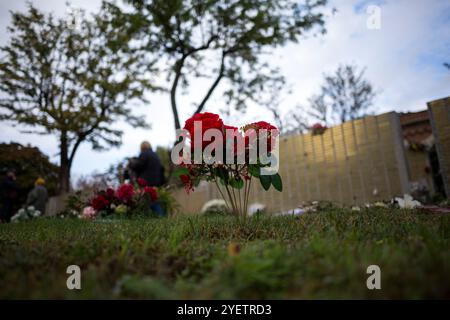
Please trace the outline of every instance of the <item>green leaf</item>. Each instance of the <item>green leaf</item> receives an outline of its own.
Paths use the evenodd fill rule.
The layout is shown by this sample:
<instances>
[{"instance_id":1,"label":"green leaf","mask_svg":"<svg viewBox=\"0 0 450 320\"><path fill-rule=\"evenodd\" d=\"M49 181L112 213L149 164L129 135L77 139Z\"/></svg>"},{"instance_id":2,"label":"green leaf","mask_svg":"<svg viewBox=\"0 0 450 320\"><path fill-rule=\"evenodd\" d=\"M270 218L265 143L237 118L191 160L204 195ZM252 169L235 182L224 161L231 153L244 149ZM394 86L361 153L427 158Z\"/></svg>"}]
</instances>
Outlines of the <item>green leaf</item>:
<instances>
[{"instance_id":1,"label":"green leaf","mask_svg":"<svg viewBox=\"0 0 450 320\"><path fill-rule=\"evenodd\" d=\"M179 177L182 175L189 175L189 170L185 167L179 167L173 172L174 176Z\"/></svg>"},{"instance_id":2,"label":"green leaf","mask_svg":"<svg viewBox=\"0 0 450 320\"><path fill-rule=\"evenodd\" d=\"M260 175L260 177L259 178L262 186L266 191L269 190L269 189L271 185L271 176L265 175Z\"/></svg>"},{"instance_id":3,"label":"green leaf","mask_svg":"<svg viewBox=\"0 0 450 320\"><path fill-rule=\"evenodd\" d=\"M260 174L260 169L257 165L253 164L250 164L248 170L250 175L255 177L258 178L259 178Z\"/></svg>"},{"instance_id":4,"label":"green leaf","mask_svg":"<svg viewBox=\"0 0 450 320\"><path fill-rule=\"evenodd\" d=\"M281 176L280 177L279 173L277 173L271 176L271 182L275 189L279 191L280 192L282 192L283 188Z\"/></svg>"}]
</instances>

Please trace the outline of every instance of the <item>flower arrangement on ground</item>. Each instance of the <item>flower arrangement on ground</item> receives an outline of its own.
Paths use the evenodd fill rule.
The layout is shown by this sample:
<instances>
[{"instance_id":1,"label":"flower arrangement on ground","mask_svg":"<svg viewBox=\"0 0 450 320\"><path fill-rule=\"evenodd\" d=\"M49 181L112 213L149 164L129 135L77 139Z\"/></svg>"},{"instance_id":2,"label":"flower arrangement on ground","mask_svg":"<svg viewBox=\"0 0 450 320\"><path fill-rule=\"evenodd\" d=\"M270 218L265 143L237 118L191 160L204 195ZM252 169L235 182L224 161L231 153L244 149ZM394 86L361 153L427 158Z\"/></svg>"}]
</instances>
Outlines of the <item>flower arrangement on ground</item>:
<instances>
[{"instance_id":1,"label":"flower arrangement on ground","mask_svg":"<svg viewBox=\"0 0 450 320\"><path fill-rule=\"evenodd\" d=\"M144 179L138 179L136 184L125 183L121 185L116 189L108 188L105 190L99 190L82 211L80 217L86 219L93 219L99 217L112 216L110 215L124 216L134 214L138 212L149 212L151 204L158 200L158 192L156 188L148 186Z\"/></svg>"},{"instance_id":2,"label":"flower arrangement on ground","mask_svg":"<svg viewBox=\"0 0 450 320\"><path fill-rule=\"evenodd\" d=\"M41 216L42 213L38 210L37 210L32 206L28 206L30 207L20 209L11 219L11 222L17 222L24 221L36 218Z\"/></svg>"},{"instance_id":3,"label":"flower arrangement on ground","mask_svg":"<svg viewBox=\"0 0 450 320\"><path fill-rule=\"evenodd\" d=\"M193 190L202 180L210 182L215 184L220 194L225 201L229 212L236 216L246 216L249 196L253 179L258 179L266 191L272 186L278 191L282 191L282 180L277 171L278 167L278 158L277 139L279 135L278 129L270 123L263 121L248 124L240 128L224 124L219 115L207 112L197 114L186 121L183 130L179 132L180 142L174 148L172 152L172 159L175 163L180 165L176 172L188 193ZM189 138L190 146L185 143Z\"/></svg>"}]
</instances>

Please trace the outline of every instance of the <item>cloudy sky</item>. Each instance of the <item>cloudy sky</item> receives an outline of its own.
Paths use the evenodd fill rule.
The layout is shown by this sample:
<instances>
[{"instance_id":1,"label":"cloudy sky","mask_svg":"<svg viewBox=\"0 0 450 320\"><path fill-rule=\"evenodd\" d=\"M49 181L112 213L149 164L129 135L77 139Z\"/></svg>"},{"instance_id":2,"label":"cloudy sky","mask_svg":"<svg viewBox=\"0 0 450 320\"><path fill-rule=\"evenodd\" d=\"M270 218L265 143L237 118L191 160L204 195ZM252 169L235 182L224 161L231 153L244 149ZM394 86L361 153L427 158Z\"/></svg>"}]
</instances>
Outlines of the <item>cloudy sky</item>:
<instances>
[{"instance_id":1,"label":"cloudy sky","mask_svg":"<svg viewBox=\"0 0 450 320\"><path fill-rule=\"evenodd\" d=\"M292 89L292 93L284 98L280 107L283 114L300 103L305 103L306 99L317 90L320 85L323 73L330 73L341 63L352 63L367 67L366 76L373 84L378 93L374 110L377 114L393 110L398 111L414 111L426 109L426 102L450 95L450 71L443 66L444 62L450 62L450 0L384 0L380 1L356 0L337 0L330 2L338 11L327 19L327 35L303 39L299 44L290 45L274 52L271 62L280 66ZM140 106L136 112L145 115L153 127L149 130L138 130L119 124L124 129L123 144L120 148L100 153L91 150L89 145L83 145L76 156L73 171L74 176L103 170L111 164L136 153L140 142L144 139L151 141L153 145L169 146L173 140L173 120L168 97L163 95L150 95L151 104ZM8 142L13 141L35 145L57 162L57 142L55 138L21 134L18 129L6 123L0 123L0 141ZM24 10L27 2L23 0L8 1L0 0L0 45L5 44L8 40L6 28L10 21L10 10ZM262 120L272 120L268 112L253 105L244 115L232 115L229 121L240 124L257 119ZM63 15L66 10L65 1L45 0L30 1L43 10ZM381 11L381 22L380 29L367 29L367 7L371 5L378 5ZM87 10L96 10L100 5L100 0L71 0L72 7L81 7ZM182 122L192 111L188 97L180 99ZM208 111L217 111L220 104L220 96L215 96L207 107ZM192 88L190 98L195 98L196 92L204 92L202 84L195 84Z\"/></svg>"}]
</instances>

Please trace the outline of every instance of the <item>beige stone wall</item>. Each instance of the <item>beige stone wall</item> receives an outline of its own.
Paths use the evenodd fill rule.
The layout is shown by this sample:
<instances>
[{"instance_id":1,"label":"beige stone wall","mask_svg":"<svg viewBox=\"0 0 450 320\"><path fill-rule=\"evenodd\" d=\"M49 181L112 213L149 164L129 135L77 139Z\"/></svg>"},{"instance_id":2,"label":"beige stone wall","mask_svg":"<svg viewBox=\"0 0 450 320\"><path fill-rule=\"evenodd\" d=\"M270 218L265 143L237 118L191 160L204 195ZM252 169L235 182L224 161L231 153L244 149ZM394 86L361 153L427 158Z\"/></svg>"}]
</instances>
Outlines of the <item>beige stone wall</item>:
<instances>
[{"instance_id":1,"label":"beige stone wall","mask_svg":"<svg viewBox=\"0 0 450 320\"><path fill-rule=\"evenodd\" d=\"M433 132L435 139L442 177L443 177L444 185L447 197L450 197L450 97L433 101L428 103L428 106Z\"/></svg>"}]
</instances>

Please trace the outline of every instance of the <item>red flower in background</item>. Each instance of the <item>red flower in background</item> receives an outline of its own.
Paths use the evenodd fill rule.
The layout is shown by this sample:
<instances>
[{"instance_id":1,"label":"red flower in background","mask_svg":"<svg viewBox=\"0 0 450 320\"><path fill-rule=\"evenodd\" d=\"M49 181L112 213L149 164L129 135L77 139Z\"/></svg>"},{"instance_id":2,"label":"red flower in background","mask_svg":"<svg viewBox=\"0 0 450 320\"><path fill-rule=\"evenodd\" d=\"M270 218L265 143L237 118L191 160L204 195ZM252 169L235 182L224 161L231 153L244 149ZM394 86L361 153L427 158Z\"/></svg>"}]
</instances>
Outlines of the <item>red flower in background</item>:
<instances>
[{"instance_id":1,"label":"red flower in background","mask_svg":"<svg viewBox=\"0 0 450 320\"><path fill-rule=\"evenodd\" d=\"M91 205L96 211L100 211L106 208L110 205L110 201L104 196L102 195L98 195L91 201Z\"/></svg>"},{"instance_id":2,"label":"red flower in background","mask_svg":"<svg viewBox=\"0 0 450 320\"><path fill-rule=\"evenodd\" d=\"M118 199L124 202L129 202L132 198L134 194L134 189L133 185L129 184L122 184L117 190L117 195Z\"/></svg>"},{"instance_id":3,"label":"red flower in background","mask_svg":"<svg viewBox=\"0 0 450 320\"><path fill-rule=\"evenodd\" d=\"M141 187L146 187L147 185L147 181L141 178L138 178L137 180L137 184Z\"/></svg>"},{"instance_id":4,"label":"red flower in background","mask_svg":"<svg viewBox=\"0 0 450 320\"><path fill-rule=\"evenodd\" d=\"M107 198L110 199L114 199L115 195L115 193L114 189L110 188L108 188L105 193Z\"/></svg>"},{"instance_id":5,"label":"red flower in background","mask_svg":"<svg viewBox=\"0 0 450 320\"><path fill-rule=\"evenodd\" d=\"M144 193L149 195L151 199L152 202L156 201L158 198L158 196L157 191L155 187L151 187L147 186L144 189Z\"/></svg>"},{"instance_id":6,"label":"red flower in background","mask_svg":"<svg viewBox=\"0 0 450 320\"><path fill-rule=\"evenodd\" d=\"M312 134L315 135L323 134L326 131L327 127L322 125L323 124L317 123L311 127Z\"/></svg>"}]
</instances>

